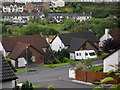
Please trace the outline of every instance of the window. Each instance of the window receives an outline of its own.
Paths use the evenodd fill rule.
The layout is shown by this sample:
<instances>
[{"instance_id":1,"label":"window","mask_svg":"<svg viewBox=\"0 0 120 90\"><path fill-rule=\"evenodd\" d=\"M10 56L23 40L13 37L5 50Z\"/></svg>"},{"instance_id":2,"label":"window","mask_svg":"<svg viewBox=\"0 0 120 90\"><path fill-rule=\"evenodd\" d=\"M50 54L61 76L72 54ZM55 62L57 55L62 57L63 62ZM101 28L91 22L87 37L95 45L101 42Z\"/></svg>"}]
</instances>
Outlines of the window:
<instances>
[{"instance_id":1,"label":"window","mask_svg":"<svg viewBox=\"0 0 120 90\"><path fill-rule=\"evenodd\" d=\"M75 53L77 54L78 57L79 55L79 53Z\"/></svg>"},{"instance_id":2,"label":"window","mask_svg":"<svg viewBox=\"0 0 120 90\"><path fill-rule=\"evenodd\" d=\"M90 54L90 56L94 56L96 54L93 52L88 54Z\"/></svg>"},{"instance_id":3,"label":"window","mask_svg":"<svg viewBox=\"0 0 120 90\"><path fill-rule=\"evenodd\" d=\"M36 58L35 55L34 57L33 55L31 59L34 63Z\"/></svg>"},{"instance_id":4,"label":"window","mask_svg":"<svg viewBox=\"0 0 120 90\"><path fill-rule=\"evenodd\" d=\"M77 53L77 56L81 56L81 53Z\"/></svg>"},{"instance_id":5,"label":"window","mask_svg":"<svg viewBox=\"0 0 120 90\"><path fill-rule=\"evenodd\" d=\"M85 53L86 56L88 56L88 53Z\"/></svg>"}]
</instances>

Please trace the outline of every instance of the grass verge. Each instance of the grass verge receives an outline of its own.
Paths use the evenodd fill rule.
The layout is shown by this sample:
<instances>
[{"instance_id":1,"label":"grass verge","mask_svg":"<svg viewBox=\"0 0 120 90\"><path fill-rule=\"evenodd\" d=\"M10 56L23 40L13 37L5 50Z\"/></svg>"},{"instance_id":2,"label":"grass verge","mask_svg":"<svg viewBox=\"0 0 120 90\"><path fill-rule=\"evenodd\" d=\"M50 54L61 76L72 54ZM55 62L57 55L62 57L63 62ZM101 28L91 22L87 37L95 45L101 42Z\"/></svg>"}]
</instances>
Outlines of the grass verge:
<instances>
[{"instance_id":1,"label":"grass verge","mask_svg":"<svg viewBox=\"0 0 120 90\"><path fill-rule=\"evenodd\" d=\"M25 72L27 71L23 69L16 69L18 73L19 72ZM37 70L35 70L29 69L31 70L26 70L29 72L35 72Z\"/></svg>"},{"instance_id":2,"label":"grass verge","mask_svg":"<svg viewBox=\"0 0 120 90\"><path fill-rule=\"evenodd\" d=\"M26 70L20 69L16 69L18 73L19 72L26 72Z\"/></svg>"},{"instance_id":3,"label":"grass verge","mask_svg":"<svg viewBox=\"0 0 120 90\"><path fill-rule=\"evenodd\" d=\"M55 64L43 65L39 65L39 67L47 67L52 68L61 66L68 65L70 64L68 63L58 63L60 64Z\"/></svg>"},{"instance_id":4,"label":"grass verge","mask_svg":"<svg viewBox=\"0 0 120 90\"><path fill-rule=\"evenodd\" d=\"M39 88L43 86L41 85L34 85L31 87L35 88Z\"/></svg>"},{"instance_id":5,"label":"grass verge","mask_svg":"<svg viewBox=\"0 0 120 90\"><path fill-rule=\"evenodd\" d=\"M103 69L103 66L97 66L95 67L91 67L87 69L88 71L99 72Z\"/></svg>"}]
</instances>

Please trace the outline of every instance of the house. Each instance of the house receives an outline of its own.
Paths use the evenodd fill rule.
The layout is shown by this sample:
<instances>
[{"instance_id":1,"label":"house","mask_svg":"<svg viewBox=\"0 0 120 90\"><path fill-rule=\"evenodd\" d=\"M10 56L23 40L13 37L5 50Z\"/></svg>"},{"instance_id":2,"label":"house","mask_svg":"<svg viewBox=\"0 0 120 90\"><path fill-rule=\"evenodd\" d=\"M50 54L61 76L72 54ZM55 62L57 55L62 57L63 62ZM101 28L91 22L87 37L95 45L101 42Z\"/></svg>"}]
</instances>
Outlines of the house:
<instances>
[{"instance_id":1,"label":"house","mask_svg":"<svg viewBox=\"0 0 120 90\"><path fill-rule=\"evenodd\" d=\"M103 59L103 63L104 69L103 67L103 72L109 72L111 70L117 70L117 68L110 66L108 65L115 65L113 66L118 65L120 65L120 48L119 48L115 50L105 57Z\"/></svg>"},{"instance_id":2,"label":"house","mask_svg":"<svg viewBox=\"0 0 120 90\"><path fill-rule=\"evenodd\" d=\"M3 12L6 13L10 13L19 12L23 12L24 11L25 3L21 3L9 2L5 2L1 4L3 4Z\"/></svg>"},{"instance_id":3,"label":"house","mask_svg":"<svg viewBox=\"0 0 120 90\"><path fill-rule=\"evenodd\" d=\"M19 14L15 13L16 14L8 13L3 13L2 16L3 21L2 19L3 23L5 21L11 21L16 24L21 24L19 25L23 24L22 25L28 24L29 20L32 19L37 18L35 17L40 17L42 20L43 14L31 13L27 14L29 13L23 13Z\"/></svg>"},{"instance_id":4,"label":"house","mask_svg":"<svg viewBox=\"0 0 120 90\"><path fill-rule=\"evenodd\" d=\"M43 8L49 9L49 2L28 2L30 3L26 3L25 10L27 10L29 12L43 12Z\"/></svg>"},{"instance_id":5,"label":"house","mask_svg":"<svg viewBox=\"0 0 120 90\"><path fill-rule=\"evenodd\" d=\"M3 56L6 56L6 54L5 50L2 45L0 40L0 51L2 52Z\"/></svg>"},{"instance_id":6,"label":"house","mask_svg":"<svg viewBox=\"0 0 120 90\"><path fill-rule=\"evenodd\" d=\"M84 14L70 13L49 13L48 16L49 17L51 21L55 21L53 20L57 21L58 24L60 22L64 19L72 18L76 21L80 21L79 22L87 20L90 20L92 18L91 14Z\"/></svg>"},{"instance_id":7,"label":"house","mask_svg":"<svg viewBox=\"0 0 120 90\"><path fill-rule=\"evenodd\" d=\"M98 53L98 49L94 44L90 42L86 39L76 38L72 38L70 45L68 49L68 50L70 54L70 59L75 60L75 51L84 50L93 50L97 53Z\"/></svg>"},{"instance_id":8,"label":"house","mask_svg":"<svg viewBox=\"0 0 120 90\"><path fill-rule=\"evenodd\" d=\"M51 1L52 7L61 7L65 6L65 1L63 0L53 0Z\"/></svg>"},{"instance_id":9,"label":"house","mask_svg":"<svg viewBox=\"0 0 120 90\"><path fill-rule=\"evenodd\" d=\"M78 32L68 33L63 34L59 34L54 37L50 44L52 50L54 51L58 51L64 49L62 48L68 49L66 48L70 47L72 39L75 40L73 38L85 39L92 43L97 47L97 45L99 41L93 32L87 31L82 31Z\"/></svg>"},{"instance_id":10,"label":"house","mask_svg":"<svg viewBox=\"0 0 120 90\"><path fill-rule=\"evenodd\" d=\"M17 77L14 71L5 59L2 55L2 52L0 56L0 60L1 64L0 62L1 71L2 71L0 75L0 81L3 81L1 82L0 83L0 89L4 89L9 88L11 90L12 90L13 87L14 89Z\"/></svg>"},{"instance_id":11,"label":"house","mask_svg":"<svg viewBox=\"0 0 120 90\"><path fill-rule=\"evenodd\" d=\"M40 35L29 35L27 36L13 37L3 38L2 40L2 44L7 54L6 53L6 57L10 57L8 58L12 59L12 63L13 63L15 67L24 67L26 63L30 65L41 64L45 63L44 62L44 55L49 47L49 46L45 38ZM28 62L25 61L29 60L28 61ZM30 64L29 62L30 60Z\"/></svg>"},{"instance_id":12,"label":"house","mask_svg":"<svg viewBox=\"0 0 120 90\"><path fill-rule=\"evenodd\" d=\"M115 40L120 41L120 36L119 38L120 34L120 30L113 30L105 29L105 34L98 40L100 40L99 44L99 48L101 48L102 47L105 40L111 39Z\"/></svg>"}]
</instances>

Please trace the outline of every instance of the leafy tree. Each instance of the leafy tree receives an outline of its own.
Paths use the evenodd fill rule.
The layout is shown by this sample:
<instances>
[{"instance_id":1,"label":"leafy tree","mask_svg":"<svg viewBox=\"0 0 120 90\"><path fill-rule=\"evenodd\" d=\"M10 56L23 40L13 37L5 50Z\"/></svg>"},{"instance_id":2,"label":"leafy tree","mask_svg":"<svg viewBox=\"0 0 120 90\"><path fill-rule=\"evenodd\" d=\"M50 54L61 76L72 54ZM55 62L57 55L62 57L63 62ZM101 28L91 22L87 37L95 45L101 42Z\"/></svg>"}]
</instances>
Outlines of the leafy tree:
<instances>
[{"instance_id":1,"label":"leafy tree","mask_svg":"<svg viewBox=\"0 0 120 90\"><path fill-rule=\"evenodd\" d=\"M4 25L12 25L13 24L12 21L6 21L5 20Z\"/></svg>"},{"instance_id":2,"label":"leafy tree","mask_svg":"<svg viewBox=\"0 0 120 90\"><path fill-rule=\"evenodd\" d=\"M66 19L63 21L63 23L64 31L68 31L72 28L73 28L75 24L76 24L74 19L70 18Z\"/></svg>"},{"instance_id":3,"label":"leafy tree","mask_svg":"<svg viewBox=\"0 0 120 90\"><path fill-rule=\"evenodd\" d=\"M7 28L7 26L3 24L2 27L2 33L7 33L8 26Z\"/></svg>"},{"instance_id":4,"label":"leafy tree","mask_svg":"<svg viewBox=\"0 0 120 90\"><path fill-rule=\"evenodd\" d=\"M62 50L58 52L58 57L59 55L58 59L62 62L64 62L64 57L69 58L69 53L67 49L62 49Z\"/></svg>"},{"instance_id":5,"label":"leafy tree","mask_svg":"<svg viewBox=\"0 0 120 90\"><path fill-rule=\"evenodd\" d=\"M112 52L110 51L116 49L120 47L120 41L111 39L107 39L109 40L105 40L103 44L103 47L102 48L104 52L108 53Z\"/></svg>"}]
</instances>

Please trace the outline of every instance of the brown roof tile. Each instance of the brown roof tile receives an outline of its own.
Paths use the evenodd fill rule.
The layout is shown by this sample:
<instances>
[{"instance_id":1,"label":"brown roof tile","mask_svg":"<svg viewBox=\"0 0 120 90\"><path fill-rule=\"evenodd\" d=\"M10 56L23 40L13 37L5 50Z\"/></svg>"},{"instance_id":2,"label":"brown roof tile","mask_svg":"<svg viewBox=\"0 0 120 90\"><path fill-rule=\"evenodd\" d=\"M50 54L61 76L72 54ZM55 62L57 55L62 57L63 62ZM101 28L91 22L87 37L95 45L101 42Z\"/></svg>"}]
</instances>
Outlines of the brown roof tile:
<instances>
[{"instance_id":1,"label":"brown roof tile","mask_svg":"<svg viewBox=\"0 0 120 90\"><path fill-rule=\"evenodd\" d=\"M118 30L110 30L109 33L113 38L115 40L120 40L120 29Z\"/></svg>"},{"instance_id":2,"label":"brown roof tile","mask_svg":"<svg viewBox=\"0 0 120 90\"><path fill-rule=\"evenodd\" d=\"M18 42L29 44L36 49L42 53L43 53L43 52L42 48L46 47L50 47L49 46L45 38L40 36L41 35L27 35L29 36L25 36L13 37L2 38L2 42L3 46L7 52L11 52L17 43Z\"/></svg>"},{"instance_id":3,"label":"brown roof tile","mask_svg":"<svg viewBox=\"0 0 120 90\"><path fill-rule=\"evenodd\" d=\"M12 51L7 57L8 57L14 60L18 59L19 57L25 54L26 50L27 50L28 54L30 51L28 49L30 46L30 44L27 44L18 42ZM27 47L28 47L28 48L27 49ZM29 51L29 52L28 53L28 51Z\"/></svg>"}]
</instances>

